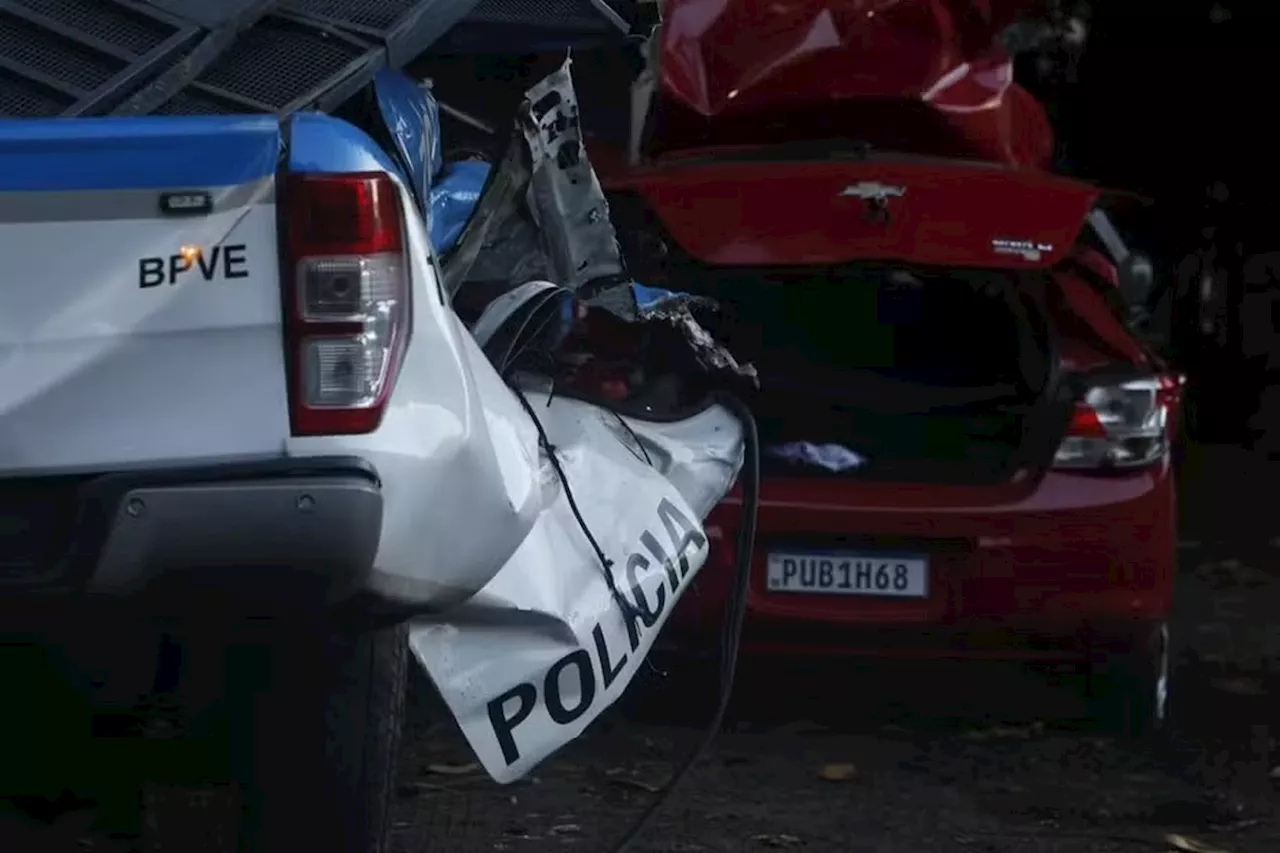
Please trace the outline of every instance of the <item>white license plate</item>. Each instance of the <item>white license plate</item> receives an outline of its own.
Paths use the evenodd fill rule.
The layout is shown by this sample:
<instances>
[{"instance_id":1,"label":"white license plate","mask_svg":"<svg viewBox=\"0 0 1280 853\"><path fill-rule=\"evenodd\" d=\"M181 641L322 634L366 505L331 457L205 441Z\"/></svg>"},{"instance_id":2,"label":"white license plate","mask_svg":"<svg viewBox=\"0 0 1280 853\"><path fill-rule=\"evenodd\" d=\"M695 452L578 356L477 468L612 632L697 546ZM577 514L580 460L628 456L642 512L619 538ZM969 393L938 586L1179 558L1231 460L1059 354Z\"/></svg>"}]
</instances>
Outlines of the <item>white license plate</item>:
<instances>
[{"instance_id":1,"label":"white license plate","mask_svg":"<svg viewBox=\"0 0 1280 853\"><path fill-rule=\"evenodd\" d=\"M894 556L848 553L795 553L775 552L768 555L766 584L768 591L915 598L922 598L928 595L928 559L920 556Z\"/></svg>"}]
</instances>

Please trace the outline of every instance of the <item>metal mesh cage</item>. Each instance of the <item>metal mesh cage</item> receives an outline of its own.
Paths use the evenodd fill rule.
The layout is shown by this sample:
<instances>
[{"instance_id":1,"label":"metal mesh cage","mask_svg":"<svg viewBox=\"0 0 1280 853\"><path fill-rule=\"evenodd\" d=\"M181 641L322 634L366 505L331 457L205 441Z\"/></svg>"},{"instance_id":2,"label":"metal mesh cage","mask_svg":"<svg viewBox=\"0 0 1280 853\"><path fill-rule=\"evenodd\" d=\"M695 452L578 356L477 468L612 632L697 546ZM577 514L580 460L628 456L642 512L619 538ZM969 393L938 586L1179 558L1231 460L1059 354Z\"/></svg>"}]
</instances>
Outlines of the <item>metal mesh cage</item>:
<instances>
[{"instance_id":1,"label":"metal mesh cage","mask_svg":"<svg viewBox=\"0 0 1280 853\"><path fill-rule=\"evenodd\" d=\"M14 0L15 5L104 43L130 52L139 56L158 47L174 33L175 27L123 4L93 0Z\"/></svg>"},{"instance_id":2,"label":"metal mesh cage","mask_svg":"<svg viewBox=\"0 0 1280 853\"><path fill-rule=\"evenodd\" d=\"M284 18L268 16L248 30L196 80L200 83L242 99L247 103L278 111L305 96L320 84L340 73L367 52L368 46Z\"/></svg>"},{"instance_id":3,"label":"metal mesh cage","mask_svg":"<svg viewBox=\"0 0 1280 853\"><path fill-rule=\"evenodd\" d=\"M342 25L355 30L364 30L371 33L382 34L390 30L401 16L411 11L417 4L417 0L285 0L284 8L310 17Z\"/></svg>"},{"instance_id":4,"label":"metal mesh cage","mask_svg":"<svg viewBox=\"0 0 1280 853\"><path fill-rule=\"evenodd\" d=\"M469 23L519 25L544 25L550 27L597 29L607 26L605 19L589 0L482 0L467 18Z\"/></svg>"},{"instance_id":5,"label":"metal mesh cage","mask_svg":"<svg viewBox=\"0 0 1280 853\"><path fill-rule=\"evenodd\" d=\"M194 79L164 102L147 109L164 115L273 113L312 106L326 107L325 96L349 94L350 81L362 82L372 74L379 49L359 38L286 14L267 15L236 36L231 45Z\"/></svg>"},{"instance_id":6,"label":"metal mesh cage","mask_svg":"<svg viewBox=\"0 0 1280 853\"><path fill-rule=\"evenodd\" d=\"M61 114L71 104L71 99L64 93L36 82L0 67L0 117L29 118Z\"/></svg>"},{"instance_id":7,"label":"metal mesh cage","mask_svg":"<svg viewBox=\"0 0 1280 853\"><path fill-rule=\"evenodd\" d=\"M0 0L0 116L92 115L113 111L129 114L157 111L163 114L274 112L313 105L327 109L368 81L379 65L408 63L458 22L520 31L526 29L597 33L610 29L609 17L589 0L481 0L473 9L467 0L284 0L278 6L259 0L154 0L191 19L179 18L141 0ZM184 56L192 60L190 67L180 64Z\"/></svg>"},{"instance_id":8,"label":"metal mesh cage","mask_svg":"<svg viewBox=\"0 0 1280 853\"><path fill-rule=\"evenodd\" d=\"M174 55L197 34L195 28L121 0L0 0L0 107L0 115L26 117L89 114L104 106L133 80L141 80Z\"/></svg>"},{"instance_id":9,"label":"metal mesh cage","mask_svg":"<svg viewBox=\"0 0 1280 853\"><path fill-rule=\"evenodd\" d=\"M193 86L179 93L156 111L159 115L213 115L242 114L260 112L241 105L220 99L215 95L202 91Z\"/></svg>"}]
</instances>

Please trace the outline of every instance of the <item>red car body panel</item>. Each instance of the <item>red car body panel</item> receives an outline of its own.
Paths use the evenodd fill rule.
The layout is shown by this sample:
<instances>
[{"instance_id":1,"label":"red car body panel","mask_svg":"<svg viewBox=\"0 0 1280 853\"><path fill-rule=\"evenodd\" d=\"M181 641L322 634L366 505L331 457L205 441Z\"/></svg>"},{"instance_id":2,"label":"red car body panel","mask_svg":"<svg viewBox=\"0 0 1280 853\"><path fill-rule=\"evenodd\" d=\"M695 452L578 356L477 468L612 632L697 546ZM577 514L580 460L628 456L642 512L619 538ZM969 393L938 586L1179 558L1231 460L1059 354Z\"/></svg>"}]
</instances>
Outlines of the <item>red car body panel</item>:
<instances>
[{"instance_id":1,"label":"red car body panel","mask_svg":"<svg viewBox=\"0 0 1280 853\"><path fill-rule=\"evenodd\" d=\"M1169 614L1176 547L1174 479L1167 461L1145 470L1121 475L1050 471L994 486L887 483L835 478L766 478L763 483L743 649L758 652L985 658L1077 658L1089 644L1135 635ZM1058 335L1059 365L1067 373L1084 374L1119 366L1155 373L1163 367L1127 330L1103 297L1115 284L1115 270L1103 255L1074 241L1097 194L1090 186L1023 169L955 163L723 162L678 158L627 173L604 173L606 188L639 194L681 247L705 263L722 266L818 265L870 259L959 267L1049 267L1045 309ZM930 557L931 589L924 600L766 591L764 582L767 553L787 546L873 553L906 551ZM715 542L710 560L672 618L666 640L687 649L704 646L715 638L734 565L733 545L740 498L733 494L707 520ZM852 180L906 186L885 227L866 223L858 206L842 209L839 188ZM1048 248L1035 260L992 252L992 240L1002 236L1029 238Z\"/></svg>"},{"instance_id":2,"label":"red car body panel","mask_svg":"<svg viewBox=\"0 0 1280 853\"><path fill-rule=\"evenodd\" d=\"M1022 268L1051 266L1069 255L1085 218L1099 194L1093 187L1038 171L956 161L921 161L881 155L858 161L790 162L771 160L766 152L722 151L714 159L702 160L693 153L619 175L600 169L610 189L627 189L642 196L676 242L697 259L709 264L753 266L838 264L855 260L899 259L923 265ZM903 194L884 198L884 222L869 218L866 200L854 193L880 188ZM1033 243L1028 252L997 251L996 241Z\"/></svg>"},{"instance_id":3,"label":"red car body panel","mask_svg":"<svg viewBox=\"0 0 1280 853\"><path fill-rule=\"evenodd\" d=\"M988 159L1013 165L1046 166L1054 152L1053 130L1041 106L1013 80L1012 62L994 38L1020 11L1039 5L1025 0L795 0L785 3L763 3L752 0L666 0L659 52L663 101L673 110L663 121L662 146L675 148L717 126L744 140L749 127L772 115L798 120L800 111L813 107L856 120L846 104L878 105L874 123L910 123L921 128L914 136L921 153Z\"/></svg>"},{"instance_id":4,"label":"red car body panel","mask_svg":"<svg viewBox=\"0 0 1280 853\"><path fill-rule=\"evenodd\" d=\"M1120 369L1156 373L1163 365L1128 331L1108 301L1118 280L1111 260L1078 240L1099 190L1044 171L1054 141L1044 112L1012 79L1010 60L996 47L998 30L1031 3L947 0L802 0L776 5L740 0L667 0L662 33L658 157L629 168L610 150L591 153L607 190L639 195L673 241L704 265L753 268L893 260L934 267L1037 268L1049 271L1044 309L1056 335L1059 366L1068 375ZM1104 473L1025 469L997 485L910 484L842 478L764 478L743 645L749 651L996 658L1077 656L1092 643L1134 637L1169 615L1176 546L1175 488L1168 459L1138 471ZM766 590L766 555L787 549L927 555L930 584L923 599ZM688 648L713 646L733 572L740 496L734 493L707 519L713 554L675 613L663 641ZM849 117L931 113L937 121L907 127L907 143L890 152L841 150L839 142L803 157L788 155L788 143L832 128L791 119L814 105ZM868 217L868 197L878 189L886 217ZM784 136L772 141L755 129L778 120ZM1170 434L1181 393L1172 386Z\"/></svg>"},{"instance_id":5,"label":"red car body panel","mask_svg":"<svg viewBox=\"0 0 1280 853\"><path fill-rule=\"evenodd\" d=\"M763 482L744 647L747 651L995 658L1079 656L1084 638L1126 637L1131 627L1161 620L1169 613L1176 541L1173 479L1167 465L1118 478L1052 471L1041 479L990 488L775 479ZM772 547L799 546L906 552L929 555L932 580L927 599L902 599L766 591L764 584L766 554ZM735 493L714 511L707 524L715 545L712 556L674 615L670 639L693 646L714 637L733 575L735 527L741 498Z\"/></svg>"}]
</instances>

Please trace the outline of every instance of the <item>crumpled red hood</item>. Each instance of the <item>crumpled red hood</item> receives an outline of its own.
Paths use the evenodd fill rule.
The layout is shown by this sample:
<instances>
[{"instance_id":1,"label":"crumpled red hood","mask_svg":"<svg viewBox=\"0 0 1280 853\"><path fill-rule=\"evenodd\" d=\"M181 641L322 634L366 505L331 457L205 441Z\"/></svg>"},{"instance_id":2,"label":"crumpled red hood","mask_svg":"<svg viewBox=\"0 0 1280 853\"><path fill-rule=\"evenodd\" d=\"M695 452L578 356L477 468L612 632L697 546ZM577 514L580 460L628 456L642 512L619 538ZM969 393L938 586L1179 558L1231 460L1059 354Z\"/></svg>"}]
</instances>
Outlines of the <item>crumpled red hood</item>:
<instances>
[{"instance_id":1,"label":"crumpled red hood","mask_svg":"<svg viewBox=\"0 0 1280 853\"><path fill-rule=\"evenodd\" d=\"M1032 0L665 0L660 49L661 97L702 118L701 131L725 120L776 117L783 119L799 107L830 106L835 111L858 111L858 102L877 107L875 122L895 121L895 113L882 109L886 103L903 105L905 115L920 105L937 114L940 123L919 125L917 150L975 156L1018 165L1043 165L1052 153L1052 136L1040 106L1013 81L1011 60L997 44L997 36L1021 11L1040 5ZM690 131L678 121L664 125L662 146L678 149ZM766 142L743 137L742 123L734 123L735 142ZM703 134L689 144L713 142Z\"/></svg>"}]
</instances>

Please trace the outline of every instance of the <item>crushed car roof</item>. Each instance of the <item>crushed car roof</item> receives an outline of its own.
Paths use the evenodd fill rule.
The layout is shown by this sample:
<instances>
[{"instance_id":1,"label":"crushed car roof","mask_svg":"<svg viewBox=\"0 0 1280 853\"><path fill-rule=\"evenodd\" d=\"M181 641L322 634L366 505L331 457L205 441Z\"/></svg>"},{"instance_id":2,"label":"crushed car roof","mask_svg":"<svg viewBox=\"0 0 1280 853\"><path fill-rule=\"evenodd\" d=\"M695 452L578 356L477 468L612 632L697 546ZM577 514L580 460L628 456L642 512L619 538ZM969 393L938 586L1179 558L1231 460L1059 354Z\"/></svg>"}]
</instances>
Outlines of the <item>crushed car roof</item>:
<instances>
[{"instance_id":1,"label":"crushed car roof","mask_svg":"<svg viewBox=\"0 0 1280 853\"><path fill-rule=\"evenodd\" d=\"M485 43L489 34L533 29L544 45L550 32L564 44L619 35L641 18L636 0L0 0L0 117L24 117L163 114L283 113L305 108L331 109L370 81L380 67L400 67L433 46L446 49L452 39L472 45Z\"/></svg>"}]
</instances>

